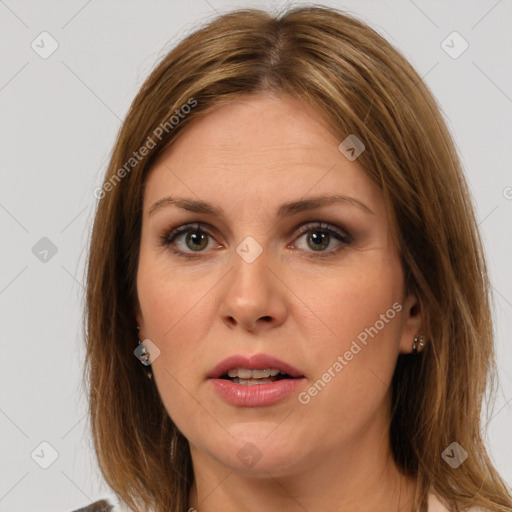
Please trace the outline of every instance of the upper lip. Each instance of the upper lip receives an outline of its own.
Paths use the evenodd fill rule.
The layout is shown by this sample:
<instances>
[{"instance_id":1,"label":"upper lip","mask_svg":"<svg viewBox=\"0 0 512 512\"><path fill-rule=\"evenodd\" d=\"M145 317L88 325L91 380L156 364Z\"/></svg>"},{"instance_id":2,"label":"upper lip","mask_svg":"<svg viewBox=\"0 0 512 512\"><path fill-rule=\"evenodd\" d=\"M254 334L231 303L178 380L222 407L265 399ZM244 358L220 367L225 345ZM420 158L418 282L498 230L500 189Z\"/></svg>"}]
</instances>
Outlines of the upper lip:
<instances>
[{"instance_id":1,"label":"upper lip","mask_svg":"<svg viewBox=\"0 0 512 512\"><path fill-rule=\"evenodd\" d=\"M252 369L277 369L293 377L303 377L304 375L299 370L287 363L267 354L256 354L249 357L238 355L230 356L219 363L207 374L208 378L218 378L228 372L228 370L237 368Z\"/></svg>"}]
</instances>

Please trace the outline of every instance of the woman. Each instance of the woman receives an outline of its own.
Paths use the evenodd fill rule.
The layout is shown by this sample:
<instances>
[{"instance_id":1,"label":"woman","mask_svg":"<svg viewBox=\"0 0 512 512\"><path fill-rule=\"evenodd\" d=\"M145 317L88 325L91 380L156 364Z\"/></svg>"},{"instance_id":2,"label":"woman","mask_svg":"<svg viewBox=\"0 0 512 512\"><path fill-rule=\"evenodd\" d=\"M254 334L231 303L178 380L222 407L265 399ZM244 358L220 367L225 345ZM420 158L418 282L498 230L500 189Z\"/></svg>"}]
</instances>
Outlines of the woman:
<instances>
[{"instance_id":1,"label":"woman","mask_svg":"<svg viewBox=\"0 0 512 512\"><path fill-rule=\"evenodd\" d=\"M113 510L187 511L277 510L365 510L382 511L511 510L512 494L489 460L481 435L480 412L487 383L492 384L494 354L487 271L471 199L453 143L433 96L405 58L369 26L334 9L302 6L275 17L258 10L240 10L224 15L190 35L162 60L139 91L119 134L103 186L94 193L99 200L90 247L87 282L87 360L92 432L101 471L121 503ZM112 509L104 500L83 510Z\"/></svg>"}]
</instances>

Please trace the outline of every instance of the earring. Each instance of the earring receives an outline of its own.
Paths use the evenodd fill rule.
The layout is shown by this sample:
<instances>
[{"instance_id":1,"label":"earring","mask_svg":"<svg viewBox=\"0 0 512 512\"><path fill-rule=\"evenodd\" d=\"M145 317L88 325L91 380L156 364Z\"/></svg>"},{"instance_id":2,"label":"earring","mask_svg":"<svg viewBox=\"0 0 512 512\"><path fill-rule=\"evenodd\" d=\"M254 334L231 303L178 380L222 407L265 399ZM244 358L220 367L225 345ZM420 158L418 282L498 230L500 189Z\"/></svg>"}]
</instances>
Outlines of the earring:
<instances>
[{"instance_id":1,"label":"earring","mask_svg":"<svg viewBox=\"0 0 512 512\"><path fill-rule=\"evenodd\" d=\"M142 364L147 367L151 365L150 361L149 360L150 355L146 348L144 346L141 340L138 340L139 345L135 351L139 353L138 357ZM145 373L148 379L152 379L153 375L150 369L145 369Z\"/></svg>"},{"instance_id":2,"label":"earring","mask_svg":"<svg viewBox=\"0 0 512 512\"><path fill-rule=\"evenodd\" d=\"M414 344L413 342L412 352L415 354L421 352L424 348L426 344L423 334L420 334L414 338Z\"/></svg>"}]
</instances>

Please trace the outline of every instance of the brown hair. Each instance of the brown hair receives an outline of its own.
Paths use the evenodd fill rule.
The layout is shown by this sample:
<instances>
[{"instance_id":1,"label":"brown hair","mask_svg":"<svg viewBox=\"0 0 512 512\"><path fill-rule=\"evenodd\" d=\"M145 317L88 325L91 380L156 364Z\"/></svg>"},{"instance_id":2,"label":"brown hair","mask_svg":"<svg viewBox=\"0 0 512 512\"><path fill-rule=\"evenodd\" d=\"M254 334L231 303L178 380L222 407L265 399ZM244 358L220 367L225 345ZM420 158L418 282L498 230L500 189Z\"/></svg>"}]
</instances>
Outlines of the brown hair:
<instances>
[{"instance_id":1,"label":"brown hair","mask_svg":"<svg viewBox=\"0 0 512 512\"><path fill-rule=\"evenodd\" d=\"M136 281L142 217L142 202L145 178L157 158L193 120L242 95L264 93L289 94L315 107L341 141L353 133L367 146L357 161L382 191L402 259L407 290L417 293L424 317L427 348L420 356L399 355L392 384L393 402L390 441L395 459L402 471L417 478L415 510L426 510L427 492L433 488L452 510L479 505L494 511L508 512L512 506L511 494L490 461L482 439L480 413L486 390L494 390L495 365L489 283L484 255L471 200L454 144L432 93L404 57L377 32L358 20L329 7L298 7L274 16L256 9L241 9L221 16L191 34L166 55L146 80L133 102L115 144L98 205L90 245L87 274L86 325L87 354L84 376L89 385L91 430L100 468L108 484L130 507L151 506L157 512L186 510L193 472L188 442L165 410L154 383L147 379L133 351L138 343L134 311L137 300ZM443 451L455 440L470 454L466 461L455 470L441 458ZM151 147L142 158L142 146Z\"/></svg>"}]
</instances>

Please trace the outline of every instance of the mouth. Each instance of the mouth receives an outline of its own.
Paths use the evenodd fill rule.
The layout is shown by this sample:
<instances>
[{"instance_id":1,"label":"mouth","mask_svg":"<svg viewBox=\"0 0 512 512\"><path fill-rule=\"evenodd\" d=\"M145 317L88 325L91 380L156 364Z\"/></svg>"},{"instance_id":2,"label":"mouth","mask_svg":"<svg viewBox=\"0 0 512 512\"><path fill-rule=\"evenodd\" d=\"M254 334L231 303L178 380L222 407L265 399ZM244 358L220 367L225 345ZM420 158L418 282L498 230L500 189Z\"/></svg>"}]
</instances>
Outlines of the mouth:
<instances>
[{"instance_id":1,"label":"mouth","mask_svg":"<svg viewBox=\"0 0 512 512\"><path fill-rule=\"evenodd\" d=\"M276 368L256 369L252 370L247 368L233 368L218 378L230 381L236 384L245 385L257 385L266 384L286 379L292 379L300 377L294 377Z\"/></svg>"},{"instance_id":2,"label":"mouth","mask_svg":"<svg viewBox=\"0 0 512 512\"><path fill-rule=\"evenodd\" d=\"M299 370L288 363L266 354L257 354L250 357L239 355L232 356L225 359L215 366L207 376L210 379L218 379L229 380L235 383L248 385L270 383L277 380L303 378L304 374Z\"/></svg>"},{"instance_id":3,"label":"mouth","mask_svg":"<svg viewBox=\"0 0 512 512\"><path fill-rule=\"evenodd\" d=\"M303 386L306 379L302 372L286 362L265 354L257 354L250 357L240 356L232 356L219 363L207 376L216 394L229 404L239 407L266 407L277 403L293 395L299 388Z\"/></svg>"}]
</instances>

